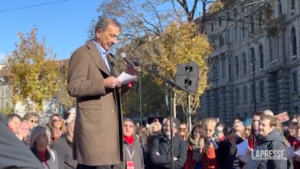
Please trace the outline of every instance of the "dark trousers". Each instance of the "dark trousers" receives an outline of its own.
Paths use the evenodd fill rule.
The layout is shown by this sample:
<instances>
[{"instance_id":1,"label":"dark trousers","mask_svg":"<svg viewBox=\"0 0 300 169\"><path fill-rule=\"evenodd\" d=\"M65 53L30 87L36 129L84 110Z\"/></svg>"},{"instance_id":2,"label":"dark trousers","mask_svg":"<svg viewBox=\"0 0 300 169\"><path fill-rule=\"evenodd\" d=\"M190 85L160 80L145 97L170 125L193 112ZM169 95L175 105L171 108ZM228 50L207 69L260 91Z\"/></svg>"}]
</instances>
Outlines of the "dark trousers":
<instances>
[{"instance_id":1,"label":"dark trousers","mask_svg":"<svg viewBox=\"0 0 300 169\"><path fill-rule=\"evenodd\" d=\"M79 164L78 164L76 169L113 169L113 166L90 166Z\"/></svg>"}]
</instances>

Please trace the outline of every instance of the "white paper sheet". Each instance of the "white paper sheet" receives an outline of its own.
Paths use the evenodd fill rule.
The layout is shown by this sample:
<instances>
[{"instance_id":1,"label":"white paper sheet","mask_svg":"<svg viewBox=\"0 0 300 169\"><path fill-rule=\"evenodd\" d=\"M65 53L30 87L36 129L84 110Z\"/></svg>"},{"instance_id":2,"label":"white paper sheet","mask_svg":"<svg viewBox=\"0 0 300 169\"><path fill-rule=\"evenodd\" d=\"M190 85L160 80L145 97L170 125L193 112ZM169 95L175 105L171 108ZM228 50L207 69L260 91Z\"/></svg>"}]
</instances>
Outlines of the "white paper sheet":
<instances>
[{"instance_id":1,"label":"white paper sheet","mask_svg":"<svg viewBox=\"0 0 300 169\"><path fill-rule=\"evenodd\" d=\"M249 149L248 141L246 138L243 142L237 145L237 153L242 156L246 155L248 149Z\"/></svg>"},{"instance_id":2,"label":"white paper sheet","mask_svg":"<svg viewBox=\"0 0 300 169\"><path fill-rule=\"evenodd\" d=\"M251 159L251 155L247 154L244 155L239 158L239 159L245 163L246 163Z\"/></svg>"},{"instance_id":3,"label":"white paper sheet","mask_svg":"<svg viewBox=\"0 0 300 169\"><path fill-rule=\"evenodd\" d=\"M137 76L133 76L124 72L122 72L120 76L117 78L123 83L121 84L126 84L133 81L137 78Z\"/></svg>"},{"instance_id":4,"label":"white paper sheet","mask_svg":"<svg viewBox=\"0 0 300 169\"><path fill-rule=\"evenodd\" d=\"M300 156L300 149L299 149L293 153L296 154L294 155Z\"/></svg>"},{"instance_id":5,"label":"white paper sheet","mask_svg":"<svg viewBox=\"0 0 300 169\"><path fill-rule=\"evenodd\" d=\"M290 147L287 147L289 152L290 157L292 157L292 158L296 155L292 146L288 146Z\"/></svg>"}]
</instances>

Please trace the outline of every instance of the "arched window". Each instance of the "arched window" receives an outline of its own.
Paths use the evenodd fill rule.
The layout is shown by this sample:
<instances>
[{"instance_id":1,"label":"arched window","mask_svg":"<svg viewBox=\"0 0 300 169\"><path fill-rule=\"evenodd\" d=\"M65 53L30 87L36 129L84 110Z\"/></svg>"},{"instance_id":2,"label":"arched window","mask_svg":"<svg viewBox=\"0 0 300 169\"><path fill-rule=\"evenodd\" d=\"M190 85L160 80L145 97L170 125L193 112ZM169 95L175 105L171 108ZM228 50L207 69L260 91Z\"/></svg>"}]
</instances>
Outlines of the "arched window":
<instances>
[{"instance_id":1,"label":"arched window","mask_svg":"<svg viewBox=\"0 0 300 169\"><path fill-rule=\"evenodd\" d=\"M239 76L239 65L238 56L235 56L235 66L236 76Z\"/></svg>"},{"instance_id":2,"label":"arched window","mask_svg":"<svg viewBox=\"0 0 300 169\"><path fill-rule=\"evenodd\" d=\"M251 60L252 68L252 72L256 71L255 70L255 62L256 64L255 53L254 48L251 48L250 51Z\"/></svg>"},{"instance_id":3,"label":"arched window","mask_svg":"<svg viewBox=\"0 0 300 169\"><path fill-rule=\"evenodd\" d=\"M295 28L292 28L291 31L291 40L292 52L292 56L296 56L297 54L297 40L296 35Z\"/></svg>"},{"instance_id":4,"label":"arched window","mask_svg":"<svg viewBox=\"0 0 300 169\"><path fill-rule=\"evenodd\" d=\"M260 64L260 68L263 68L264 66L264 57L263 48L261 44L259 47L259 54Z\"/></svg>"},{"instance_id":5,"label":"arched window","mask_svg":"<svg viewBox=\"0 0 300 169\"><path fill-rule=\"evenodd\" d=\"M242 54L243 64L243 70L244 74L247 74L247 65L246 54L244 53Z\"/></svg>"}]
</instances>

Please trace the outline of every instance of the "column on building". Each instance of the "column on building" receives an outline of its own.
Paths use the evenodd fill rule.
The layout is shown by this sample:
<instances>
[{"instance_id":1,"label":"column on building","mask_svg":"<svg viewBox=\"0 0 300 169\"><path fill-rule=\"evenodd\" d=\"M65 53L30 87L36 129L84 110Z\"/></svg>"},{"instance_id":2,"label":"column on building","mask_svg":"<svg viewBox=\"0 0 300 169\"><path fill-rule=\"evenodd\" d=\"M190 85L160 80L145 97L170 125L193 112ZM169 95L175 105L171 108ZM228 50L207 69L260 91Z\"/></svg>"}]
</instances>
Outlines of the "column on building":
<instances>
[{"instance_id":1,"label":"column on building","mask_svg":"<svg viewBox=\"0 0 300 169\"><path fill-rule=\"evenodd\" d=\"M216 90L212 90L214 89L210 90L210 115L207 117L216 117L217 111L217 99Z\"/></svg>"},{"instance_id":2,"label":"column on building","mask_svg":"<svg viewBox=\"0 0 300 169\"><path fill-rule=\"evenodd\" d=\"M275 75L273 74L268 73L266 76L267 76L266 91L266 101L268 105L268 109L272 110L273 111L277 110L276 109L276 90L275 86L277 82L275 82Z\"/></svg>"},{"instance_id":3,"label":"column on building","mask_svg":"<svg viewBox=\"0 0 300 169\"><path fill-rule=\"evenodd\" d=\"M286 111L289 111L289 71L286 69L281 69L279 72L278 77L279 95L279 110L278 114L279 113Z\"/></svg>"},{"instance_id":4,"label":"column on building","mask_svg":"<svg viewBox=\"0 0 300 169\"><path fill-rule=\"evenodd\" d=\"M226 89L225 87L221 87L219 94L219 98L220 96L219 101L220 101L219 104L220 102L219 106L220 108L219 113L219 117L220 121L224 122L226 121L225 117L226 119Z\"/></svg>"},{"instance_id":5,"label":"column on building","mask_svg":"<svg viewBox=\"0 0 300 169\"><path fill-rule=\"evenodd\" d=\"M226 100L226 121L224 121L228 124L230 124L232 122L234 113L233 110L233 87L231 86L226 86L226 94L225 92L226 98L225 96Z\"/></svg>"},{"instance_id":6,"label":"column on building","mask_svg":"<svg viewBox=\"0 0 300 169\"><path fill-rule=\"evenodd\" d=\"M210 115L210 92L208 89L201 98L202 98L200 103L201 105L201 109L199 117L201 117L201 119L205 118Z\"/></svg>"}]
</instances>

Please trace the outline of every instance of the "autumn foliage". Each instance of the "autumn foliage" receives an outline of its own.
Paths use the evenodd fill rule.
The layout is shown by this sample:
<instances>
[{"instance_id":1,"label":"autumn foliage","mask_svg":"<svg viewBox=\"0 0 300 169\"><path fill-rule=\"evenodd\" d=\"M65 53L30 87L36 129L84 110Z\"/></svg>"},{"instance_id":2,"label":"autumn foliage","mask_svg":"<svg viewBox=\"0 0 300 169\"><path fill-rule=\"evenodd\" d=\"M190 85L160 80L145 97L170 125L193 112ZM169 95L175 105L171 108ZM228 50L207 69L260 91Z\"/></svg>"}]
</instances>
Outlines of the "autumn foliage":
<instances>
[{"instance_id":1,"label":"autumn foliage","mask_svg":"<svg viewBox=\"0 0 300 169\"><path fill-rule=\"evenodd\" d=\"M18 37L20 38L20 42L16 44L16 48L8 58L8 65L11 71L10 80L10 84L12 88L13 92L12 98L14 102L21 101L26 104L26 100L29 98L35 103L38 110L42 109L43 102L50 98L61 89L63 85L58 77L60 73L59 65L55 61L55 54L53 54L52 49L47 49L45 45L45 38L41 41L37 40L37 35L38 31L35 27L31 32L26 35L18 32Z\"/></svg>"}]
</instances>

